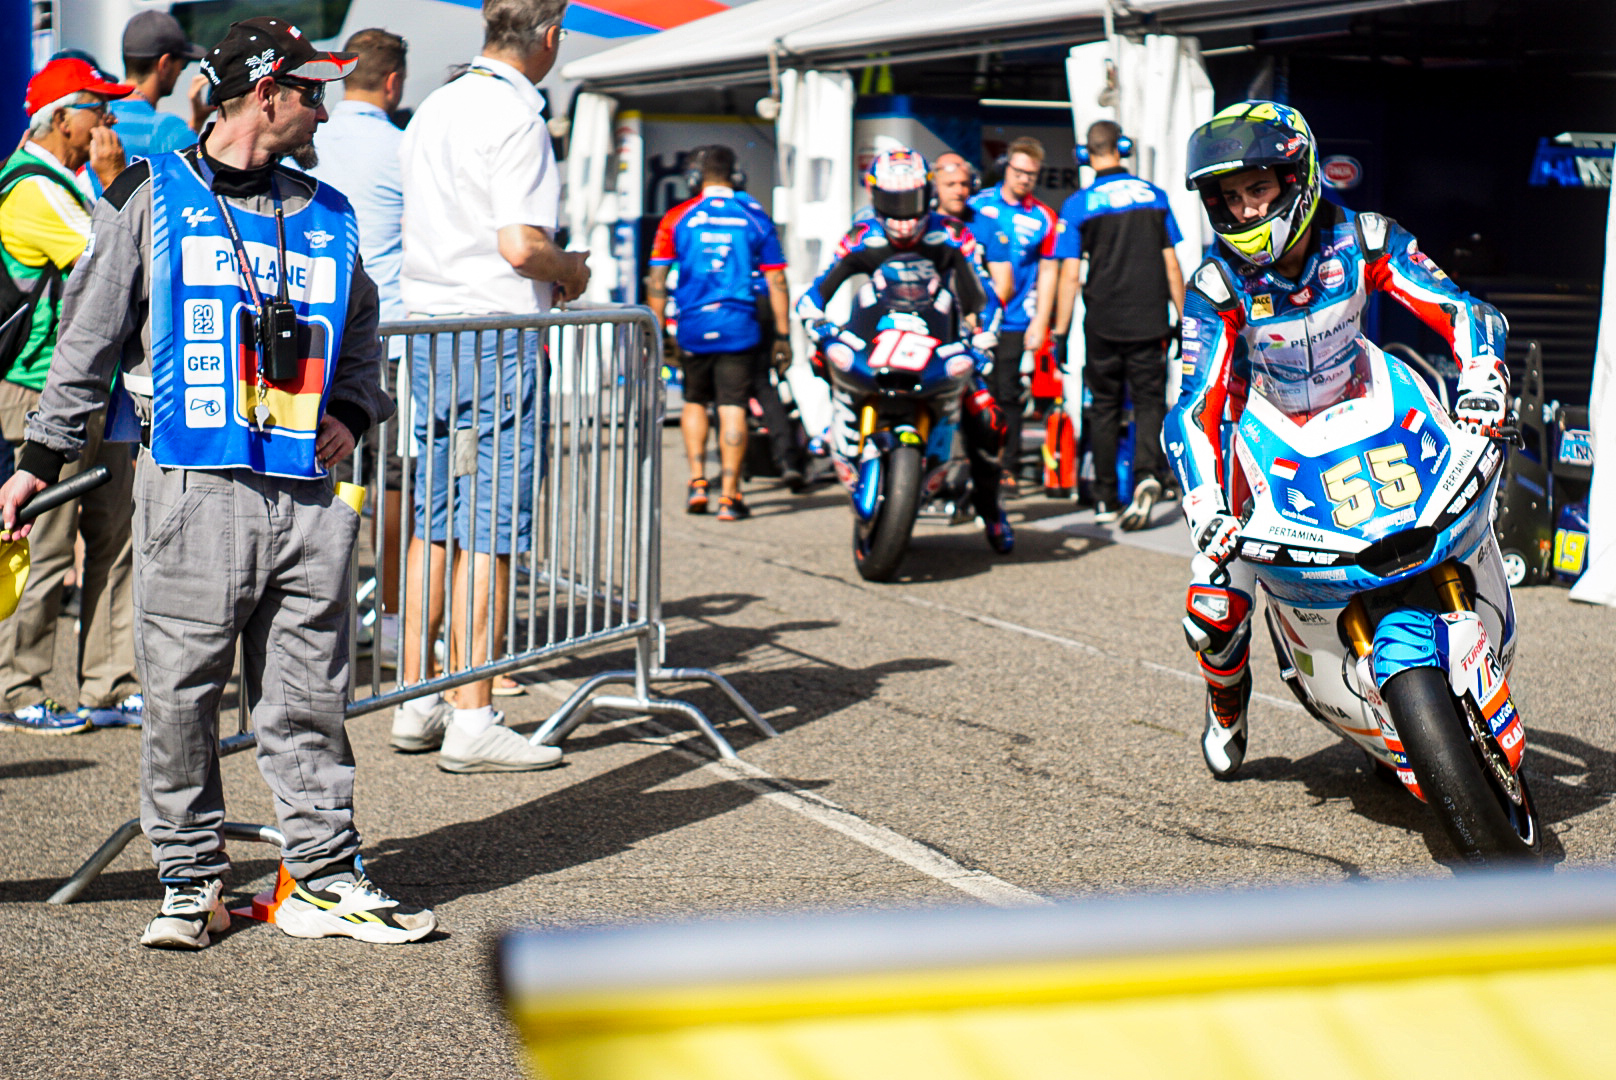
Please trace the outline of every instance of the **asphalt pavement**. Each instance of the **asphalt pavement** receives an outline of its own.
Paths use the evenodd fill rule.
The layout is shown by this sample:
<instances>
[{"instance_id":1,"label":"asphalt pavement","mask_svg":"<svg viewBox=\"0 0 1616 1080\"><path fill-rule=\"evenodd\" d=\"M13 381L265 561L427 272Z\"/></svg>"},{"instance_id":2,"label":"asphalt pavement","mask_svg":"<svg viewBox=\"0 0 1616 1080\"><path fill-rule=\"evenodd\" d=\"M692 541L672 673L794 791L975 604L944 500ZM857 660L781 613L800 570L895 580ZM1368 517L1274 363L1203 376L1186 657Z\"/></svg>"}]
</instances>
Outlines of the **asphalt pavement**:
<instances>
[{"instance_id":1,"label":"asphalt pavement","mask_svg":"<svg viewBox=\"0 0 1616 1080\"><path fill-rule=\"evenodd\" d=\"M864 584L852 566L846 497L828 485L797 496L757 483L751 520L732 524L682 514L683 456L668 452L664 569L669 663L718 669L781 731L776 740L759 737L713 689L670 687L720 724L742 755L740 765L717 763L698 736L624 717L588 723L568 743L564 767L524 776L454 776L387 748L388 715L358 717L349 726L360 764L358 802L370 874L388 890L437 909L444 931L418 946L378 947L342 940L298 941L246 920L201 954L150 952L136 942L161 897L143 840L132 845L76 904L59 908L42 902L112 829L135 814L139 733L121 729L56 739L0 732L0 1075L11 1077L503 1078L524 1075L491 989L488 950L499 930L517 923L549 927L817 908L1029 903L1100 893L1451 875L1455 856L1423 806L1374 778L1362 754L1304 715L1277 677L1265 635L1257 634L1251 756L1236 782L1213 782L1197 752L1203 691L1179 629L1188 551L1175 506L1159 508L1156 528L1122 539L1065 504L1030 496L1013 503L1017 553L994 556L976 526L920 525L896 583ZM1570 604L1563 590L1545 586L1516 593L1522 636L1512 685L1528 727L1530 773L1555 866L1609 863L1616 854L1616 733L1611 724L1613 611ZM528 694L502 702L515 726L530 731L579 680L629 657L609 648L527 672ZM268 797L249 754L223 765L233 821L273 822ZM241 841L227 888L238 902L273 883L274 852Z\"/></svg>"}]
</instances>

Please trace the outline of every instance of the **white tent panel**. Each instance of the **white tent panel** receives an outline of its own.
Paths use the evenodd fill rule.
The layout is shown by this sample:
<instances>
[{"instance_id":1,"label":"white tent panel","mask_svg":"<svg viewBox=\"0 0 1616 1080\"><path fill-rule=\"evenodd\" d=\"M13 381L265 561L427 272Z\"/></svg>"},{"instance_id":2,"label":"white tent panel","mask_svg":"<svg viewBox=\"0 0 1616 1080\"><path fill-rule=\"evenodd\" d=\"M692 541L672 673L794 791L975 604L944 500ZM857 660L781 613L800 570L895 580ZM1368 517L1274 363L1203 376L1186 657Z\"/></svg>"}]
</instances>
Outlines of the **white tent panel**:
<instances>
[{"instance_id":1,"label":"white tent panel","mask_svg":"<svg viewBox=\"0 0 1616 1080\"><path fill-rule=\"evenodd\" d=\"M1616 606L1616 185L1612 186L1607 221L1606 257L1602 293L1602 308L1598 333L1592 390L1589 407L1595 462L1589 497L1589 535L1587 568L1570 593L1572 600Z\"/></svg>"},{"instance_id":2,"label":"white tent panel","mask_svg":"<svg viewBox=\"0 0 1616 1080\"><path fill-rule=\"evenodd\" d=\"M789 71L782 74L782 110L777 122L782 167L772 213L782 227L788 265L787 276L793 305L828 263L851 220L853 106L855 97L852 79L845 72ZM813 375L807 359L811 351L799 320L792 318L792 342L796 360L787 375L806 430L815 437L827 430L831 419L830 400L824 382Z\"/></svg>"},{"instance_id":3,"label":"white tent panel","mask_svg":"<svg viewBox=\"0 0 1616 1080\"><path fill-rule=\"evenodd\" d=\"M706 70L740 64L766 65L770 50L782 36L807 24L823 21L868 4L868 0L815 0L811 4L798 0L759 0L722 12L569 63L562 69L563 78L588 82L606 82L665 74L670 77L698 77Z\"/></svg>"},{"instance_id":4,"label":"white tent panel","mask_svg":"<svg viewBox=\"0 0 1616 1080\"><path fill-rule=\"evenodd\" d=\"M569 155L565 208L572 233L572 249L591 252L591 279L586 295L589 300L603 302L611 300L611 291L620 284L620 269L612 258L612 231L619 216L614 177L608 171L614 150L613 123L616 102L609 97L584 91L576 100Z\"/></svg>"},{"instance_id":5,"label":"white tent panel","mask_svg":"<svg viewBox=\"0 0 1616 1080\"><path fill-rule=\"evenodd\" d=\"M945 37L973 38L1033 26L1082 20L1098 23L1103 17L1107 0L1018 0L1014 4L1001 0L882 0L857 6L855 11L796 29L784 35L781 44L791 53L809 54L837 49L899 45L909 40Z\"/></svg>"}]
</instances>

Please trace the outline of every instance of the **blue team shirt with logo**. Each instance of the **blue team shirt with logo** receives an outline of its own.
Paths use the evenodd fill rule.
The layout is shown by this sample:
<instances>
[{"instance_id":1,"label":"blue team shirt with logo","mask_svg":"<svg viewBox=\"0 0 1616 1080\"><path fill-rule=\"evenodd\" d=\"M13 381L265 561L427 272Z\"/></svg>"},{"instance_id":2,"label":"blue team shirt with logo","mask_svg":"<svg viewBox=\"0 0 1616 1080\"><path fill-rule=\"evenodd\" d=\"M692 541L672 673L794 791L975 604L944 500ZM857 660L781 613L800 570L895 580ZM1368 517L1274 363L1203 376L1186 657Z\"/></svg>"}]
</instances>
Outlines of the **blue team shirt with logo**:
<instances>
[{"instance_id":1,"label":"blue team shirt with logo","mask_svg":"<svg viewBox=\"0 0 1616 1080\"><path fill-rule=\"evenodd\" d=\"M976 215L968 225L982 247L985 261L1010 263L1016 288L1005 308L1002 329L1006 332L1021 332L1027 329L1036 310L1036 287L1040 261L1055 257L1056 214L1049 206L1030 196L1021 203L1009 200L1001 186L980 193L969 202Z\"/></svg>"},{"instance_id":2,"label":"blue team shirt with logo","mask_svg":"<svg viewBox=\"0 0 1616 1080\"><path fill-rule=\"evenodd\" d=\"M671 292L679 312L676 338L681 349L696 354L744 351L756 347L761 339L754 282L758 273L786 268L774 223L759 203L745 194L711 188L667 212L657 230L650 261L652 266L678 266L678 284Z\"/></svg>"}]
</instances>

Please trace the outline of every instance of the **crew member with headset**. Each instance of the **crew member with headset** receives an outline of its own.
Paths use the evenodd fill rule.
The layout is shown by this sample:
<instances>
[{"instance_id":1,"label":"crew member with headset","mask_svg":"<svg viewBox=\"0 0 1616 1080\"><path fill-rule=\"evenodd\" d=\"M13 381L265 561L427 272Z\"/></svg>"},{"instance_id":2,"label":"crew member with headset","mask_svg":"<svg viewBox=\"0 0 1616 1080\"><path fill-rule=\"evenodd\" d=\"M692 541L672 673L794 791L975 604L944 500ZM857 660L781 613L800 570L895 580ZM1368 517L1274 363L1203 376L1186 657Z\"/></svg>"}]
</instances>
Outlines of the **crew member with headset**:
<instances>
[{"instance_id":1,"label":"crew member with headset","mask_svg":"<svg viewBox=\"0 0 1616 1080\"><path fill-rule=\"evenodd\" d=\"M120 379L108 417L109 437L141 438L134 511L136 664L145 693L140 816L166 889L162 906L141 939L146 946L200 949L230 923L220 895L228 861L222 835L225 813L217 740L220 702L242 641L245 700L253 715L260 771L271 790L284 843L280 861L297 883L275 915L275 925L293 937L349 936L377 944L420 940L437 925L432 912L400 903L367 880L353 810L355 760L344 727L348 680L349 569L361 515L335 496L326 469L351 454L357 437L395 410L381 386L377 290L360 265L355 214L342 194L276 162L313 139L328 82L350 74L355 54L319 52L296 27L275 17L236 22L201 64L221 113L196 147L156 155L123 171L93 210L94 241L68 284L56 354L14 476L0 490L0 538L17 537L16 511L83 451L89 419L108 405L108 387Z\"/></svg>"},{"instance_id":2,"label":"crew member with headset","mask_svg":"<svg viewBox=\"0 0 1616 1080\"><path fill-rule=\"evenodd\" d=\"M710 495L704 460L708 424L707 405L718 405L721 478L718 519L735 522L750 516L739 486L747 439L746 407L753 380L754 354L762 341L753 286L754 275L761 274L767 282L776 335L774 351L789 363L789 302L784 273L786 264L773 223L757 202L736 192L737 165L733 150L722 145L699 147L700 192L664 215L653 242L648 290L649 304L660 323L666 318L669 268L677 266L680 278L672 296L678 306L677 344L684 355L685 403L680 420L691 476L687 493L687 512L706 513Z\"/></svg>"},{"instance_id":3,"label":"crew member with headset","mask_svg":"<svg viewBox=\"0 0 1616 1080\"><path fill-rule=\"evenodd\" d=\"M1113 120L1093 122L1076 154L1078 163L1096 169L1093 184L1067 198L1062 207L1054 253L1061 261L1054 333L1058 353L1063 353L1084 259L1089 271L1081 286L1084 299L1085 382L1092 398L1089 427L1094 461L1096 520L1105 523L1121 518L1119 527L1132 531L1145 526L1169 476L1159 437L1166 409L1167 355L1170 330L1169 309L1182 312L1185 285L1174 246L1183 238L1162 189L1128 172L1123 163L1133 145ZM1117 462L1125 384L1132 399L1136 433L1132 475L1134 485L1126 509L1119 510Z\"/></svg>"},{"instance_id":4,"label":"crew member with headset","mask_svg":"<svg viewBox=\"0 0 1616 1080\"><path fill-rule=\"evenodd\" d=\"M1004 484L1010 494L1015 494L1020 451L1025 389L1021 366L1023 353L1037 353L1047 336L1056 291L1055 212L1033 195L1046 153L1036 138L1023 136L1012 141L1001 161L1002 183L969 200L976 215L969 226L979 242L998 298L1004 306L1003 324L988 381L1007 425L1002 454L1005 469Z\"/></svg>"}]
</instances>

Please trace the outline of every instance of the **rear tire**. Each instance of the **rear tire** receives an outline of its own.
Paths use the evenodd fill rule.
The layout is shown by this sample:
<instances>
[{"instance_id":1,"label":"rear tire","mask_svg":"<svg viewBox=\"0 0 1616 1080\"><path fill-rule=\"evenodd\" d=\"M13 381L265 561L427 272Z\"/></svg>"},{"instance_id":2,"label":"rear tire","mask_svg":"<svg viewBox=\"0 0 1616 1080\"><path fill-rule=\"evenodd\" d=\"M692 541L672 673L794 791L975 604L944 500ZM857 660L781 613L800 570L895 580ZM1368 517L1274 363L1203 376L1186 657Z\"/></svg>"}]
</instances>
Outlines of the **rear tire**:
<instances>
[{"instance_id":1,"label":"rear tire","mask_svg":"<svg viewBox=\"0 0 1616 1080\"><path fill-rule=\"evenodd\" d=\"M853 542L855 564L862 578L872 581L887 581L896 573L910 539L918 511L923 463L921 448L900 444L889 454L883 470L884 494L875 518L867 524L855 520Z\"/></svg>"},{"instance_id":2,"label":"rear tire","mask_svg":"<svg viewBox=\"0 0 1616 1080\"><path fill-rule=\"evenodd\" d=\"M1451 692L1446 673L1434 668L1411 668L1392 677L1381 690L1420 788L1442 827L1463 858L1475 865L1536 865L1540 860L1541 834L1535 810L1524 776L1519 776L1523 805L1513 803L1494 779Z\"/></svg>"}]
</instances>

